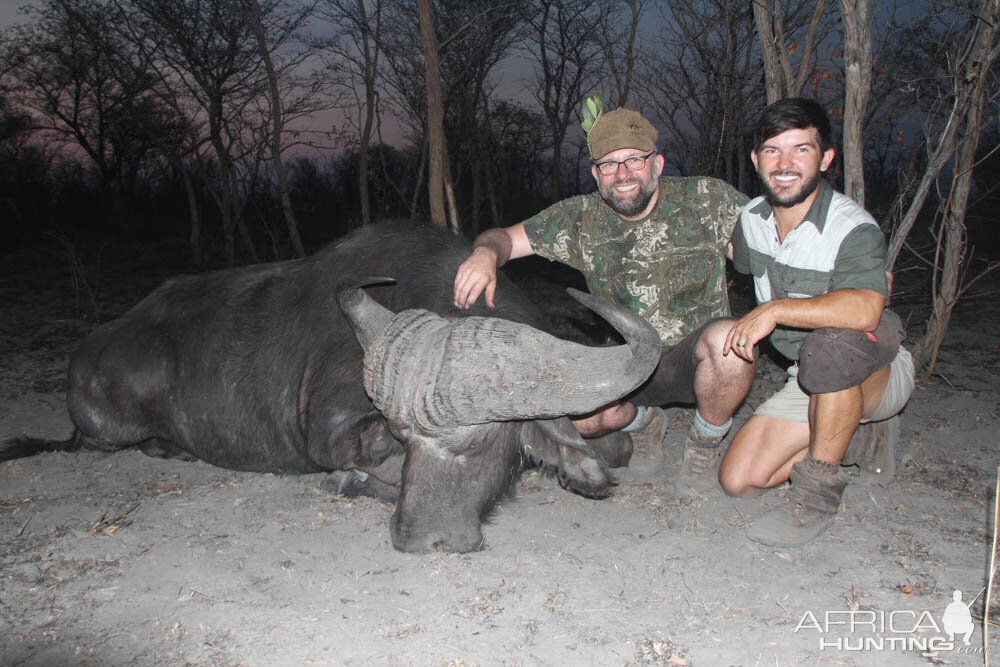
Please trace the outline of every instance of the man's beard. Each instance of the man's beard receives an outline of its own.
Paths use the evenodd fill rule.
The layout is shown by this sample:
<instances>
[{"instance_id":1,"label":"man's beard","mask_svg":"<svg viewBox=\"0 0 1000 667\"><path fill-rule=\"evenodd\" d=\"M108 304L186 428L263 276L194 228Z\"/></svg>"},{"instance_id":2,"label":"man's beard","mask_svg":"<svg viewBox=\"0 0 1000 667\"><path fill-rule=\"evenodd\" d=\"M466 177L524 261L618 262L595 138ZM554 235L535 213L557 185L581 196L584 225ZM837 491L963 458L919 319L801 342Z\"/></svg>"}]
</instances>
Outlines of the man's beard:
<instances>
[{"instance_id":1,"label":"man's beard","mask_svg":"<svg viewBox=\"0 0 1000 667\"><path fill-rule=\"evenodd\" d=\"M763 188L766 201L773 207L789 208L801 203L807 199L818 188L821 176L821 171L816 171L810 179L803 181L801 186L798 192L783 197L773 190L765 177L759 174L758 175ZM780 175L787 172L772 172L770 176Z\"/></svg>"},{"instance_id":2,"label":"man's beard","mask_svg":"<svg viewBox=\"0 0 1000 667\"><path fill-rule=\"evenodd\" d=\"M616 213L627 218L636 216L643 212L649 204L657 190L658 178L652 178L647 181L638 177L633 180L639 184L638 190L627 193L624 197L615 190L615 185L631 182L630 180L617 181L609 185L600 187L600 193L603 199Z\"/></svg>"}]
</instances>

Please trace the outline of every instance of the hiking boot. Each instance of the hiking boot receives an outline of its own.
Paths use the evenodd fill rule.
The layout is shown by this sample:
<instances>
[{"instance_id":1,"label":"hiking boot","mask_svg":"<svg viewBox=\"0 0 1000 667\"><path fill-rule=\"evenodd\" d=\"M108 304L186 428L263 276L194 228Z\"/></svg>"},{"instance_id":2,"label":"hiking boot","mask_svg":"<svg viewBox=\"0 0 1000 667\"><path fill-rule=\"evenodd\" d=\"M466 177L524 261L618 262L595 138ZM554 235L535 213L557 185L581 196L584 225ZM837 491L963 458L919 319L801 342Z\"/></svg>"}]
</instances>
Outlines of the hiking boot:
<instances>
[{"instance_id":1,"label":"hiking boot","mask_svg":"<svg viewBox=\"0 0 1000 667\"><path fill-rule=\"evenodd\" d=\"M877 475L876 482L882 486L886 486L893 480L896 466L896 451L900 430L899 416L897 415L887 420L860 424L853 435L843 459L843 465L857 465L863 470Z\"/></svg>"},{"instance_id":2,"label":"hiking boot","mask_svg":"<svg viewBox=\"0 0 1000 667\"><path fill-rule=\"evenodd\" d=\"M746 536L752 541L775 547L799 547L814 539L830 527L835 519L848 478L847 473L837 464L819 461L807 455L805 459L793 465L790 472L790 487L778 506L760 518L748 530Z\"/></svg>"},{"instance_id":3,"label":"hiking boot","mask_svg":"<svg viewBox=\"0 0 1000 667\"><path fill-rule=\"evenodd\" d=\"M717 461L720 448L719 446L724 437L705 439L700 436L692 425L684 441L683 458L675 473L676 477L673 481L673 495L681 499L689 499L696 493L702 494L718 486Z\"/></svg>"},{"instance_id":4,"label":"hiking boot","mask_svg":"<svg viewBox=\"0 0 1000 667\"><path fill-rule=\"evenodd\" d=\"M654 468L662 464L664 459L663 439L667 428L667 415L660 407L647 407L644 417L637 427L627 432L631 440L631 460L628 467Z\"/></svg>"}]
</instances>

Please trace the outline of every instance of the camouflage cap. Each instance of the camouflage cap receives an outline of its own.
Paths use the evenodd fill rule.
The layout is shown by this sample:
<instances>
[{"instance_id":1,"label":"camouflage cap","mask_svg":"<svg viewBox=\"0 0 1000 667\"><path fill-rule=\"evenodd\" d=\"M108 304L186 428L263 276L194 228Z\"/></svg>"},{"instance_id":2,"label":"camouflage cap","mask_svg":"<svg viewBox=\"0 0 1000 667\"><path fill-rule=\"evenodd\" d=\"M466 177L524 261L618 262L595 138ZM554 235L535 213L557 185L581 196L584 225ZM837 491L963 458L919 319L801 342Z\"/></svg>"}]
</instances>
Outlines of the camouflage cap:
<instances>
[{"instance_id":1,"label":"camouflage cap","mask_svg":"<svg viewBox=\"0 0 1000 667\"><path fill-rule=\"evenodd\" d=\"M651 145L655 148L658 133L654 126L637 111L622 108L600 115L587 136L591 157L596 160L613 151L625 148L648 150Z\"/></svg>"}]
</instances>

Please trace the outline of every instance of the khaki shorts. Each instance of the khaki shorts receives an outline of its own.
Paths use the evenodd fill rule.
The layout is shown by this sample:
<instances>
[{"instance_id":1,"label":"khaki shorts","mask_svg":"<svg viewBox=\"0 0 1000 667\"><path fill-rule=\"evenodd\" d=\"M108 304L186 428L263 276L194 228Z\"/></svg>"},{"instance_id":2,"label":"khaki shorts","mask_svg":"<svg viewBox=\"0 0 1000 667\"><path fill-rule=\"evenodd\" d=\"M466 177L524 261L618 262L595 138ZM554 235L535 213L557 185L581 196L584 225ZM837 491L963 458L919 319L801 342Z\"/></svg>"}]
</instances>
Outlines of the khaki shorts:
<instances>
[{"instance_id":1,"label":"khaki shorts","mask_svg":"<svg viewBox=\"0 0 1000 667\"><path fill-rule=\"evenodd\" d=\"M901 345L896 356L890 365L890 376L881 403L873 416L869 419L862 419L861 423L872 421L882 421L890 418L902 410L914 390L914 370L911 354ZM754 414L772 417L794 422L808 423L808 415L809 395L802 390L797 381L798 365L794 364L788 370L789 378L785 385L757 408Z\"/></svg>"}]
</instances>

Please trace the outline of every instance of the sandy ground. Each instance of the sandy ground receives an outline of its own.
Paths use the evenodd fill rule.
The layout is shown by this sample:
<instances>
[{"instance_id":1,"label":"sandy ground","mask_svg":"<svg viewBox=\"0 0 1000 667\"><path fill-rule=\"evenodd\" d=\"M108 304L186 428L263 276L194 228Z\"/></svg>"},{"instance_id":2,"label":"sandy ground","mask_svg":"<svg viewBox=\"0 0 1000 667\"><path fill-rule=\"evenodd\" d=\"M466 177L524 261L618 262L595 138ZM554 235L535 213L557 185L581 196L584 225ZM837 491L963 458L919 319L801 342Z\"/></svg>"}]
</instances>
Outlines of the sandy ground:
<instances>
[{"instance_id":1,"label":"sandy ground","mask_svg":"<svg viewBox=\"0 0 1000 667\"><path fill-rule=\"evenodd\" d=\"M234 472L203 464L153 460L138 452L50 454L0 464L0 665L855 665L984 664L982 615L989 564L998 455L1000 355L1000 309L993 298L981 297L959 305L934 378L916 391L903 416L900 472L887 489L857 475L832 530L801 550L760 547L744 538L745 528L776 503L781 488L752 501L737 501L716 490L686 503L671 498L660 480L621 470L615 496L598 502L563 491L554 479L528 471L485 528L486 549L472 554L407 555L392 550L386 525L392 507L374 500L335 497L320 489L321 475L283 476ZM55 248L6 254L0 269L0 440L19 434L65 438L71 430L62 394L68 355L93 325L85 289L78 305L62 251ZM107 274L98 287L93 266L87 270L104 317L121 313L159 280L156 271L138 268L153 260L132 252L127 263L109 251L101 258ZM977 625L969 644L948 641L942 613L960 589ZM767 361L737 422L781 382L783 370ZM679 444L689 423L691 410L674 407L668 439ZM991 649L1000 656L1000 606L993 591ZM918 298L898 309L915 324L924 321Z\"/></svg>"}]
</instances>

